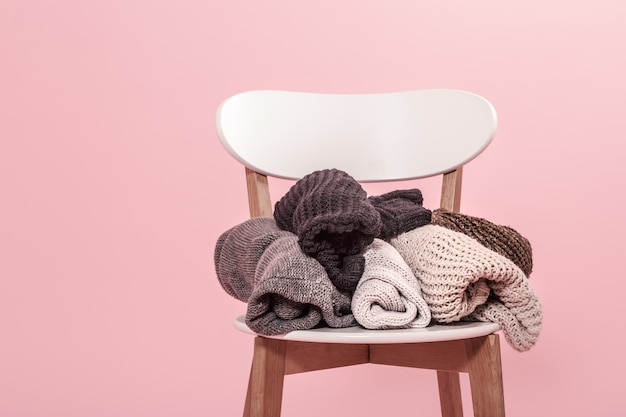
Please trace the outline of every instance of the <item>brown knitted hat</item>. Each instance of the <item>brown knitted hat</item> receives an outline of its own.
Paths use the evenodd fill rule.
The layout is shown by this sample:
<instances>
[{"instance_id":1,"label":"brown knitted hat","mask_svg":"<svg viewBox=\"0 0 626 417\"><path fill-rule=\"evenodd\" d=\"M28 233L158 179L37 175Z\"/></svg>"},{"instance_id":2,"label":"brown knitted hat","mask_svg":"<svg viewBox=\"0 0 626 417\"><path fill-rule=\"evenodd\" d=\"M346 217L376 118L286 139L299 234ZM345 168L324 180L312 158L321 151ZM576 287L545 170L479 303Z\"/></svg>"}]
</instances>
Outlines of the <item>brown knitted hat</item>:
<instances>
[{"instance_id":1,"label":"brown knitted hat","mask_svg":"<svg viewBox=\"0 0 626 417\"><path fill-rule=\"evenodd\" d=\"M365 262L361 252L379 235L382 221L378 212L367 199L366 192L357 181L345 172L335 169L327 169L313 172L299 180L291 188L275 205L274 217L278 226L284 230L291 231L298 236L300 246L304 253L317 259L325 268L331 280L339 289L354 290L363 272Z\"/></svg>"},{"instance_id":2,"label":"brown knitted hat","mask_svg":"<svg viewBox=\"0 0 626 417\"><path fill-rule=\"evenodd\" d=\"M486 219L453 212L441 208L433 211L432 216L432 224L438 225L454 231L462 233L477 240L484 246L507 258L517 265L524 273L528 277L530 276L533 266L531 243L524 237L511 227L494 224Z\"/></svg>"},{"instance_id":3,"label":"brown knitted hat","mask_svg":"<svg viewBox=\"0 0 626 417\"><path fill-rule=\"evenodd\" d=\"M406 190L398 190L386 193L379 196L371 196L368 199L380 214L382 222L381 231L378 237L381 239L388 239L413 229L431 223L431 211L423 207L423 198L420 189L408 189Z\"/></svg>"}]
</instances>

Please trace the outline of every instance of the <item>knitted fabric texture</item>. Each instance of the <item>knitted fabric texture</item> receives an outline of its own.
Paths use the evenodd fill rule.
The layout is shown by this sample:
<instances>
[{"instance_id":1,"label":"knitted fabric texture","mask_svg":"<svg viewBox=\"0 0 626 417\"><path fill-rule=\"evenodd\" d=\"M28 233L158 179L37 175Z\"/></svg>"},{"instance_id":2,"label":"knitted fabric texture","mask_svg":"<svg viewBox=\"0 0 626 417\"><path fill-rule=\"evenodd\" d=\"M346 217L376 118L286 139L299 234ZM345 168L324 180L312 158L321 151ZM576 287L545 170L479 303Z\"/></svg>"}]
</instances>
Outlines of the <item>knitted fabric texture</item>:
<instances>
[{"instance_id":1,"label":"knitted fabric texture","mask_svg":"<svg viewBox=\"0 0 626 417\"><path fill-rule=\"evenodd\" d=\"M385 240L424 225L430 223L432 214L431 210L427 209L422 206L423 202L423 197L420 189L409 189L405 190L398 190L383 194L379 196L371 196L368 199L380 214L382 223L381 230L378 237Z\"/></svg>"},{"instance_id":2,"label":"knitted fabric texture","mask_svg":"<svg viewBox=\"0 0 626 417\"><path fill-rule=\"evenodd\" d=\"M542 317L540 306L532 305L535 303L525 303L523 299L519 308L515 303L521 298L513 291L506 291L513 295L506 303L499 300L498 297L490 297L486 303L477 307L472 313L462 320L474 320L499 323L502 327L505 338L510 345L519 351L526 351L532 348L538 340L540 334L542 323Z\"/></svg>"},{"instance_id":3,"label":"knitted fabric texture","mask_svg":"<svg viewBox=\"0 0 626 417\"><path fill-rule=\"evenodd\" d=\"M332 281L339 289L354 290L363 272L365 262L362 252L380 232L381 220L378 212L367 199L366 192L357 181L345 172L335 169L329 169L314 172L297 181L291 188L275 205L274 218L281 229L293 232L298 236L300 246L304 253L315 258L323 265Z\"/></svg>"},{"instance_id":4,"label":"knitted fabric texture","mask_svg":"<svg viewBox=\"0 0 626 417\"><path fill-rule=\"evenodd\" d=\"M365 269L352 298L352 310L355 318L359 324L368 329L420 328L426 327L430 323L431 315L429 308L422 296L419 282L398 251L388 243L376 238L373 243L369 245L364 254L365 260Z\"/></svg>"},{"instance_id":5,"label":"knitted fabric texture","mask_svg":"<svg viewBox=\"0 0 626 417\"><path fill-rule=\"evenodd\" d=\"M476 240L464 234L436 225L426 225L400 235L390 241L407 263L420 282L423 296L431 310L433 320L444 323L470 319L496 322L501 326L507 342L515 349L521 351L530 349L538 339L542 323L542 310L540 302L521 269L510 260L484 246Z\"/></svg>"},{"instance_id":6,"label":"knitted fabric texture","mask_svg":"<svg viewBox=\"0 0 626 417\"><path fill-rule=\"evenodd\" d=\"M322 325L333 327L349 327L357 324L350 310L351 299L349 295L338 290L332 285L324 268L314 259L305 255L300 249L297 236L292 233L280 230L272 218L259 217L251 219L225 232L218 240L215 251L215 260L217 276L226 292L248 303L245 321L250 329L259 334L271 336L290 332L296 330L306 330Z\"/></svg>"},{"instance_id":7,"label":"knitted fabric texture","mask_svg":"<svg viewBox=\"0 0 626 417\"><path fill-rule=\"evenodd\" d=\"M432 214L432 224L438 225L467 235L475 239L488 248L504 256L512 261L529 277L533 269L532 248L530 242L514 229L508 226L497 225L483 218L476 217L454 212L448 211L444 209L435 209Z\"/></svg>"},{"instance_id":8,"label":"knitted fabric texture","mask_svg":"<svg viewBox=\"0 0 626 417\"><path fill-rule=\"evenodd\" d=\"M256 284L255 280L255 273L258 262L268 247L279 238L294 235L290 233L279 229L271 218L255 218L247 221L226 231L217 240L214 252L214 261L217 277L224 290L233 297L247 303Z\"/></svg>"}]
</instances>

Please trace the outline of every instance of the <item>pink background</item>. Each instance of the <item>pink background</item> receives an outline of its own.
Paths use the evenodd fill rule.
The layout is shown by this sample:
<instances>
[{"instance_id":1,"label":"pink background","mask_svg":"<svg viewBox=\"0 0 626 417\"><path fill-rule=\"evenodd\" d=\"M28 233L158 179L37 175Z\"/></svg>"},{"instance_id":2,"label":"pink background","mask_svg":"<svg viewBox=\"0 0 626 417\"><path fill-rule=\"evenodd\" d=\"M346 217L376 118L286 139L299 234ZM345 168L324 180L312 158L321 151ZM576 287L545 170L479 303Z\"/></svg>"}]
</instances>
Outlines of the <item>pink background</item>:
<instances>
[{"instance_id":1,"label":"pink background","mask_svg":"<svg viewBox=\"0 0 626 417\"><path fill-rule=\"evenodd\" d=\"M626 416L622 378L626 371L622 318L625 283L620 263L624 256L623 140L626 129L626 25L626 6L619 0L489 1L253 0L205 1L143 0L80 1L4 0L0 16L0 417L236 416L241 414L250 362L251 339L235 331L230 321L246 307L221 290L213 270L213 245L221 232L247 218L243 170L218 144L214 130L214 110L226 96L248 89L299 89L323 92L370 92L439 87L467 89L489 98L498 110L500 125L494 144L466 168L463 212L513 226L532 241L536 259L532 282L544 305L545 323L539 344L522 354L503 344L504 379L508 416ZM365 366L287 377L283 410L285 416L394 415L438 415L435 373L427 371ZM435 207L439 195L428 182L423 187L427 205ZM278 182L278 197L287 186Z\"/></svg>"}]
</instances>

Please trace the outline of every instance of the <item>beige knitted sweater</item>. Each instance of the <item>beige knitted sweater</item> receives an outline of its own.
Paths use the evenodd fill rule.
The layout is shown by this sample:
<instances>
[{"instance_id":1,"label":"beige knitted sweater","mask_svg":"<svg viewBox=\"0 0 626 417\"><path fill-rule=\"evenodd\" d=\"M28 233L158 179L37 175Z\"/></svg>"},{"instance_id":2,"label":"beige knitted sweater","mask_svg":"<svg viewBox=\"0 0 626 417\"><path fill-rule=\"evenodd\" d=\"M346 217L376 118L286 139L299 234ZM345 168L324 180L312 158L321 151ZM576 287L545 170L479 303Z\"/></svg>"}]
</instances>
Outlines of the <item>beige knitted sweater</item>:
<instances>
[{"instance_id":1,"label":"beige knitted sweater","mask_svg":"<svg viewBox=\"0 0 626 417\"><path fill-rule=\"evenodd\" d=\"M542 310L540 302L528 280L520 268L507 258L487 248L474 239L464 234L431 224L417 228L391 239L390 243L402 256L420 282L423 296L430 308L433 320L442 323L448 323L461 320L474 320L495 322L501 325L506 340L515 350L524 351L530 349L538 339L542 324Z\"/></svg>"},{"instance_id":2,"label":"beige knitted sweater","mask_svg":"<svg viewBox=\"0 0 626 417\"><path fill-rule=\"evenodd\" d=\"M373 243L369 245L364 253L365 265L363 274L359 281L351 302L353 315L357 322L367 329L420 328L426 327L430 323L431 317L430 310L422 295L419 282L398 251L388 243L376 238Z\"/></svg>"}]
</instances>

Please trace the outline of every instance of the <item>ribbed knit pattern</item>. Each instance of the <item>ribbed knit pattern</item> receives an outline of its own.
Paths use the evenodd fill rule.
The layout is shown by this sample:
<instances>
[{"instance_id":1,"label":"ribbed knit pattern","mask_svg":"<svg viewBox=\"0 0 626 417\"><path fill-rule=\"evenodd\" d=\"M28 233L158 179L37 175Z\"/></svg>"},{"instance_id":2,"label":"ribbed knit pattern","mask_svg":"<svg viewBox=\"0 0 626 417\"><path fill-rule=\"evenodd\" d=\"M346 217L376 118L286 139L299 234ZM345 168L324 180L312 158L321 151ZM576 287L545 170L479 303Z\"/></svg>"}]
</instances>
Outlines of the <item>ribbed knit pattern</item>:
<instances>
[{"instance_id":1,"label":"ribbed knit pattern","mask_svg":"<svg viewBox=\"0 0 626 417\"><path fill-rule=\"evenodd\" d=\"M362 252L380 232L381 224L380 215L368 200L365 191L357 181L345 172L335 169L314 171L296 182L290 189L275 205L274 218L281 229L293 232L298 236L300 245L304 253L315 258L323 265L332 281L338 288L353 291L363 273L364 263Z\"/></svg>"},{"instance_id":2,"label":"ribbed knit pattern","mask_svg":"<svg viewBox=\"0 0 626 417\"><path fill-rule=\"evenodd\" d=\"M380 214L382 223L381 230L378 237L385 240L424 225L430 223L432 214L430 210L423 207L423 197L420 189L409 189L405 190L398 190L390 192L377 196L370 196L368 199Z\"/></svg>"},{"instance_id":3,"label":"ribbed knit pattern","mask_svg":"<svg viewBox=\"0 0 626 417\"><path fill-rule=\"evenodd\" d=\"M508 226L497 225L483 218L471 216L460 213L456 213L442 209L435 209L432 214L432 224L438 225L467 235L475 239L488 248L504 256L514 262L524 273L529 278L533 267L532 248L528 239L523 236L514 229Z\"/></svg>"},{"instance_id":4,"label":"ribbed knit pattern","mask_svg":"<svg viewBox=\"0 0 626 417\"><path fill-rule=\"evenodd\" d=\"M214 251L214 263L218 280L226 292L233 297L247 303L256 284L255 279L256 268L261 257L272 243L281 237L292 236L292 233L279 229L272 218L255 218L233 227L221 234L218 239Z\"/></svg>"},{"instance_id":5,"label":"ribbed knit pattern","mask_svg":"<svg viewBox=\"0 0 626 417\"><path fill-rule=\"evenodd\" d=\"M536 301L528 303L525 299L526 296L518 294L512 288L501 292L500 297L504 297L508 298L506 302L502 302L496 297L490 297L486 303L477 307L473 312L462 320L473 320L499 323L503 329L503 333L508 343L514 348L519 351L526 351L532 348L536 343L539 338L542 325L542 320L543 316L539 301L534 297Z\"/></svg>"},{"instance_id":6,"label":"ribbed knit pattern","mask_svg":"<svg viewBox=\"0 0 626 417\"><path fill-rule=\"evenodd\" d=\"M376 238L373 243L369 245L364 254L365 260L365 269L352 298L352 310L355 318L359 324L368 329L421 328L425 327L430 323L431 317L430 310L422 296L419 282L398 251L388 243Z\"/></svg>"},{"instance_id":7,"label":"ribbed knit pattern","mask_svg":"<svg viewBox=\"0 0 626 417\"><path fill-rule=\"evenodd\" d=\"M541 327L542 315L541 304L521 269L505 257L487 248L476 240L464 234L436 225L425 225L391 239L390 243L402 256L420 282L423 296L431 310L433 320L443 323L448 323L471 317L478 320L494 321L501 325L506 338L513 348L521 351L526 350L533 346L537 340ZM504 314L495 314L506 310L516 320L508 320ZM495 307L495 303L488 301L490 294L494 300L500 303L502 307ZM469 316L475 312L476 316Z\"/></svg>"},{"instance_id":8,"label":"ribbed knit pattern","mask_svg":"<svg viewBox=\"0 0 626 417\"><path fill-rule=\"evenodd\" d=\"M215 252L215 260L217 276L224 289L230 294L243 301L247 301L246 323L254 332L264 335L277 335L296 330L306 330L322 325L333 327L347 327L357 324L350 310L351 299L349 294L341 292L334 287L322 265L314 259L304 254L298 244L298 237L290 232L280 230L272 218L259 217L248 220L224 233L218 240Z\"/></svg>"}]
</instances>

